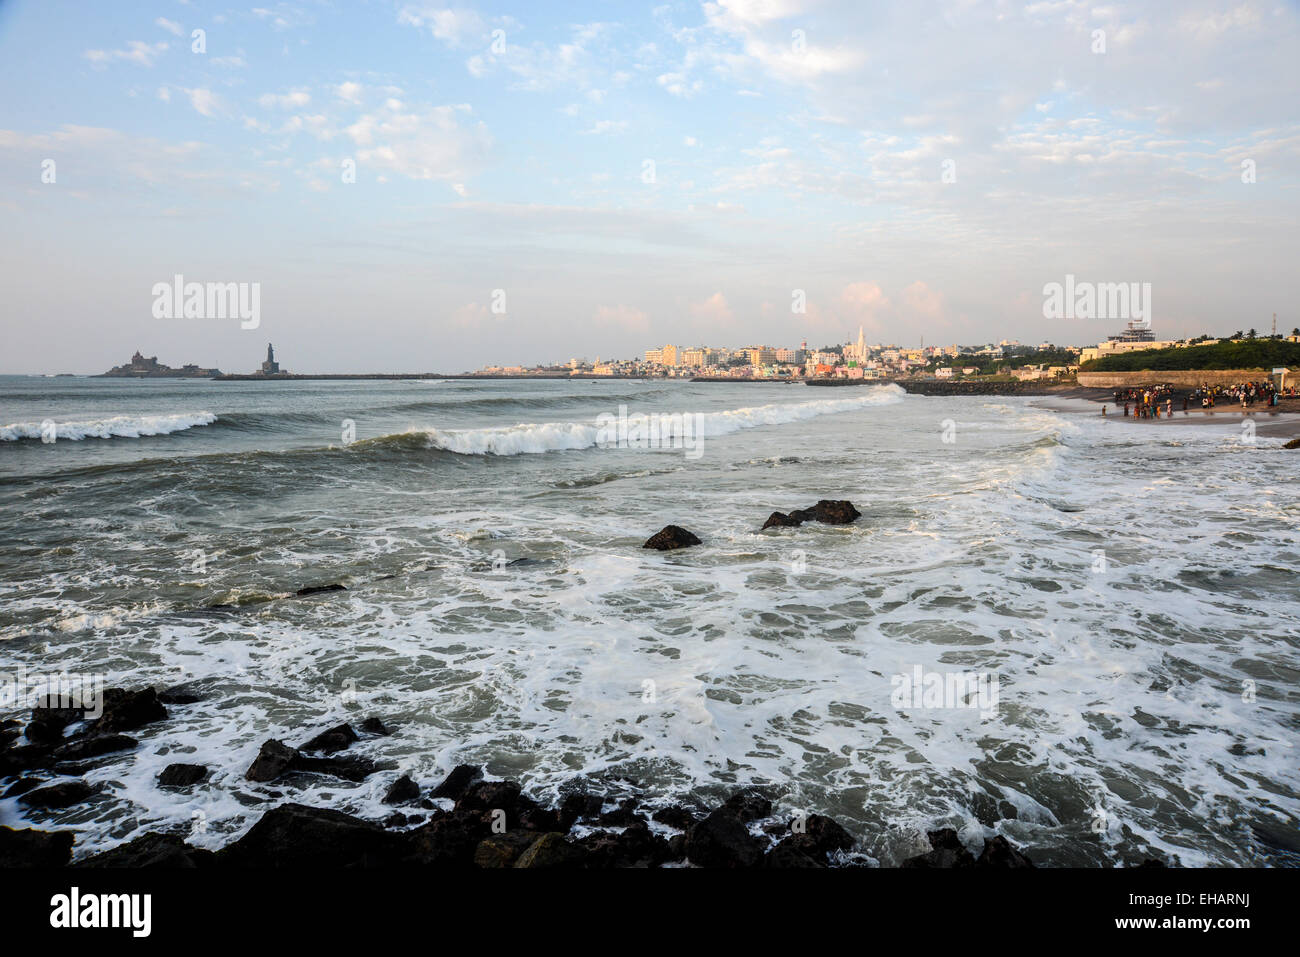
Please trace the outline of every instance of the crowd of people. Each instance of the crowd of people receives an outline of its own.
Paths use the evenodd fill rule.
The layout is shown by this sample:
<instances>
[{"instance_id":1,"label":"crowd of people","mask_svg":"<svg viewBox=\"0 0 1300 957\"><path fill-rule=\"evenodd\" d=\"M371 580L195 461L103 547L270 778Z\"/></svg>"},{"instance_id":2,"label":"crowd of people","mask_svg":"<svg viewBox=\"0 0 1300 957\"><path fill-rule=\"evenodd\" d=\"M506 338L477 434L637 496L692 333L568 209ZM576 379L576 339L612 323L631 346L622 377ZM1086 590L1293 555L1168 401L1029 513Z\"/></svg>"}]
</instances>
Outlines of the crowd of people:
<instances>
[{"instance_id":1,"label":"crowd of people","mask_svg":"<svg viewBox=\"0 0 1300 957\"><path fill-rule=\"evenodd\" d=\"M1219 404L1239 404L1242 409L1247 409L1260 402L1273 407L1277 406L1280 398L1290 398L1299 395L1294 385L1280 392L1270 379L1226 385L1204 385L1184 395L1181 400L1183 414L1188 414L1190 408L1197 405L1204 411L1212 410ZM1155 419L1173 416L1173 387L1168 384L1143 388L1120 389L1114 392L1116 406L1122 403L1124 418ZM1101 413L1106 415L1106 406Z\"/></svg>"}]
</instances>

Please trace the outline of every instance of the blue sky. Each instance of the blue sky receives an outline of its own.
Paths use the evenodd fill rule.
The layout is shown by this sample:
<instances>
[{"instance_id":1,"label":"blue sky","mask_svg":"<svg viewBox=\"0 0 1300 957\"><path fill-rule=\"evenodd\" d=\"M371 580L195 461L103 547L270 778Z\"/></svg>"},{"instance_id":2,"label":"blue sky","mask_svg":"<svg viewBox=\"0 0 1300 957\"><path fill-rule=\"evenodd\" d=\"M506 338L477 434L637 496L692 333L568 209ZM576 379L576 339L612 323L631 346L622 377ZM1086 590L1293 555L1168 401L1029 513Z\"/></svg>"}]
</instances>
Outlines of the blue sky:
<instances>
[{"instance_id":1,"label":"blue sky","mask_svg":"<svg viewBox=\"0 0 1300 957\"><path fill-rule=\"evenodd\" d=\"M723 345L842 342L864 325L869 339L904 344L1019 340L1088 344L1114 330L1115 322L1044 320L1042 287L1069 274L1099 282L1151 282L1157 335L1197 334L1300 324L1295 306L1300 148L1299 13L1294 2L1092 4L1076 2L812 2L732 0L710 3L443 4L304 0L258 7L169 0L104 4L0 1L0 203L6 372L101 371L139 348L166 361L252 370L270 339L291 371L460 371L482 365L633 355L665 342ZM228 320L156 320L150 288L180 272L187 280L260 282L263 314L255 331ZM793 290L806 291L807 313L790 312ZM489 310L495 289L505 290L505 314ZM43 161L55 161L55 183L41 182ZM1242 161L1255 163L1256 182L1242 183ZM204 30L205 51L193 52L193 30Z\"/></svg>"}]
</instances>

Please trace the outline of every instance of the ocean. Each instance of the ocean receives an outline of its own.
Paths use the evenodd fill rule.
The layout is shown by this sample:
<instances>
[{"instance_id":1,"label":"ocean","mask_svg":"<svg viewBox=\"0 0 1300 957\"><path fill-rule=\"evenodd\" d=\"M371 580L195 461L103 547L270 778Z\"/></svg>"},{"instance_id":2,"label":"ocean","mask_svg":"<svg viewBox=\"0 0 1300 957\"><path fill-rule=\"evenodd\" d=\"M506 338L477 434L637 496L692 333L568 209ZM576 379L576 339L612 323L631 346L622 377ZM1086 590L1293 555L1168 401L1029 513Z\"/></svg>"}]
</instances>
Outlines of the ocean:
<instances>
[{"instance_id":1,"label":"ocean","mask_svg":"<svg viewBox=\"0 0 1300 957\"><path fill-rule=\"evenodd\" d=\"M192 843L216 849L247 829L267 807L267 789L242 776L268 737L296 744L337 723L378 715L397 732L352 747L389 768L357 784L317 775L275 784L282 797L381 819L384 789L403 771L430 787L457 763L480 764L544 800L579 782L665 804L715 801L745 784L767 787L780 811L829 814L858 837L862 863L890 865L926 849L925 830L950 825L969 837L1002 833L1040 865L1133 865L1151 857L1195 867L1295 863L1300 812L1300 495L1293 453L1234 428L1131 424L1022 397L921 397L890 385L841 388L648 380L226 382L4 377L0 391L0 676L100 675L106 686L189 685L203 696L139 733L140 748L98 759L84 777L101 793L69 809L33 811L0 799L0 825L76 828L80 857L153 830L185 829ZM811 506L820 499L850 499L863 514L854 524L759 530L770 513ZM602 440L600 422L646 414L680 415L658 448ZM187 792L159 790L156 775L174 761L209 765L210 779ZM641 549L644 540L670 522L696 533L703 545L670 553ZM0 718L22 717L21 700L11 693ZM297 589L334 583L347 589L298 597Z\"/></svg>"}]
</instances>

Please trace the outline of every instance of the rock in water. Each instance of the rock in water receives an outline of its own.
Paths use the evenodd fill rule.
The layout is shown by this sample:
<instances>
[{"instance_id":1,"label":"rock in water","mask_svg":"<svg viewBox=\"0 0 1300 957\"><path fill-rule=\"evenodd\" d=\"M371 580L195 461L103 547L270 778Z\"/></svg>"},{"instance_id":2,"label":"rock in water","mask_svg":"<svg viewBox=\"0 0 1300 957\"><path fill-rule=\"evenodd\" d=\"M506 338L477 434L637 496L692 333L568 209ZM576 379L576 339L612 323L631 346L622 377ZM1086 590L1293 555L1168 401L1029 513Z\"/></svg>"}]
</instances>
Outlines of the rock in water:
<instances>
[{"instance_id":1,"label":"rock in water","mask_svg":"<svg viewBox=\"0 0 1300 957\"><path fill-rule=\"evenodd\" d=\"M359 737L349 724L345 723L322 732L298 748L302 751L321 751L330 753L347 748L353 743L359 740Z\"/></svg>"},{"instance_id":2,"label":"rock in water","mask_svg":"<svg viewBox=\"0 0 1300 957\"><path fill-rule=\"evenodd\" d=\"M1296 449L1300 448L1300 437L1286 442L1283 446L1284 449Z\"/></svg>"},{"instance_id":3,"label":"rock in water","mask_svg":"<svg viewBox=\"0 0 1300 957\"><path fill-rule=\"evenodd\" d=\"M850 524L862 515L848 500L820 500L811 508L795 510L787 514L778 511L771 514L762 527L764 529L771 527L797 527L808 521L816 521L827 524Z\"/></svg>"},{"instance_id":4,"label":"rock in water","mask_svg":"<svg viewBox=\"0 0 1300 957\"><path fill-rule=\"evenodd\" d=\"M46 832L33 829L17 830L0 825L0 869L62 867L70 861L74 837L73 831Z\"/></svg>"},{"instance_id":5,"label":"rock in water","mask_svg":"<svg viewBox=\"0 0 1300 957\"><path fill-rule=\"evenodd\" d=\"M264 783L273 781L286 771L300 756L295 749L289 747L279 740L271 739L263 744L256 759L245 774L246 780Z\"/></svg>"},{"instance_id":6,"label":"rock in water","mask_svg":"<svg viewBox=\"0 0 1300 957\"><path fill-rule=\"evenodd\" d=\"M389 787L383 799L383 803L388 805L409 803L419 798L421 792L417 783L408 775L404 775Z\"/></svg>"},{"instance_id":7,"label":"rock in water","mask_svg":"<svg viewBox=\"0 0 1300 957\"><path fill-rule=\"evenodd\" d=\"M667 525L643 544L643 548L663 551L694 546L702 543L698 537L689 531L679 526L673 525Z\"/></svg>"},{"instance_id":8,"label":"rock in water","mask_svg":"<svg viewBox=\"0 0 1300 957\"><path fill-rule=\"evenodd\" d=\"M470 785L482 777L483 772L479 767L467 765L457 765L443 782L432 791L432 798L448 798L454 801L458 801Z\"/></svg>"},{"instance_id":9,"label":"rock in water","mask_svg":"<svg viewBox=\"0 0 1300 957\"><path fill-rule=\"evenodd\" d=\"M157 833L148 833L123 845L79 862L74 868L143 868L192 869L209 864L215 856L212 851L190 847L180 836Z\"/></svg>"},{"instance_id":10,"label":"rock in water","mask_svg":"<svg viewBox=\"0 0 1300 957\"><path fill-rule=\"evenodd\" d=\"M1013 869L1035 868L1035 866L1028 857L1015 849L1003 836L999 835L990 840L986 838L983 850L975 863L975 867L986 868Z\"/></svg>"},{"instance_id":11,"label":"rock in water","mask_svg":"<svg viewBox=\"0 0 1300 957\"><path fill-rule=\"evenodd\" d=\"M927 833L932 848L931 852L906 859L902 864L903 868L970 868L975 866L976 860L960 841L955 830L951 827Z\"/></svg>"},{"instance_id":12,"label":"rock in water","mask_svg":"<svg viewBox=\"0 0 1300 957\"><path fill-rule=\"evenodd\" d=\"M137 729L146 724L168 718L168 713L160 701L155 689L148 688L138 691L129 691L122 689L105 689L103 696L103 712L93 727L94 733L121 732Z\"/></svg>"},{"instance_id":13,"label":"rock in water","mask_svg":"<svg viewBox=\"0 0 1300 957\"><path fill-rule=\"evenodd\" d=\"M82 802L95 793L95 789L80 780L73 780L58 783L29 792L19 797L18 803L31 808L51 809L64 808Z\"/></svg>"},{"instance_id":14,"label":"rock in water","mask_svg":"<svg viewBox=\"0 0 1300 957\"><path fill-rule=\"evenodd\" d=\"M217 852L216 862L237 867L272 868L324 867L329 868L393 866L409 852L404 837L384 830L381 826L338 811L289 803L270 810L239 840Z\"/></svg>"},{"instance_id":15,"label":"rock in water","mask_svg":"<svg viewBox=\"0 0 1300 957\"><path fill-rule=\"evenodd\" d=\"M180 763L175 763L168 766L160 775L158 781L159 786L166 787L188 787L204 779L208 772L206 766Z\"/></svg>"},{"instance_id":16,"label":"rock in water","mask_svg":"<svg viewBox=\"0 0 1300 957\"><path fill-rule=\"evenodd\" d=\"M720 807L691 829L686 842L686 853L690 862L702 867L723 868L747 868L756 866L761 860L763 852L759 843L749 832L735 812L729 808Z\"/></svg>"}]
</instances>

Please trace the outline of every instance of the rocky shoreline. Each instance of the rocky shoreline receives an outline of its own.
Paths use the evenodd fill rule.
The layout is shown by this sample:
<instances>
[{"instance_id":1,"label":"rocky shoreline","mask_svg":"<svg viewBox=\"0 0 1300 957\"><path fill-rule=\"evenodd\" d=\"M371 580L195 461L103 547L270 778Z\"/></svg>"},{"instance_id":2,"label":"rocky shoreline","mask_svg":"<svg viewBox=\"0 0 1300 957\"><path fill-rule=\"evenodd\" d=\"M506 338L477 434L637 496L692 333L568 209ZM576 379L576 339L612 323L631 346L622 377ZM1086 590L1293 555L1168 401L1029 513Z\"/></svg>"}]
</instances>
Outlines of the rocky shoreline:
<instances>
[{"instance_id":1,"label":"rocky shoreline","mask_svg":"<svg viewBox=\"0 0 1300 957\"><path fill-rule=\"evenodd\" d=\"M852 834L828 816L778 813L760 789L743 789L712 809L686 804L646 807L637 798L573 787L552 807L528 797L516 781L487 779L481 767L460 764L435 786L426 787L404 774L390 782L383 801L394 809L380 822L334 810L287 801L267 811L242 836L217 850L193 846L180 833L150 832L110 850L72 862L76 831L0 828L0 868L323 868L388 867L592 869L672 867L739 868L814 868L868 866ZM32 809L64 808L83 803L96 792L75 775L79 762L136 746L136 740L123 734L168 718L165 702L194 701L182 690L145 689L105 691L101 716L89 721L75 708L37 706L19 739L15 721L5 722L0 779L10 779L4 795ZM382 769L369 759L339 754L364 738L394 734L382 720L370 717L357 730L347 723L321 732L297 748L275 739L266 741L244 777L254 783L291 782L296 775L327 775L358 782ZM905 868L1023 868L1035 865L1001 836L986 840L978 856L966 848L950 828L929 833L931 850L903 862ZM172 764L159 776L159 788L189 788L208 776L204 765ZM41 775L51 772L62 777L53 784Z\"/></svg>"}]
</instances>

